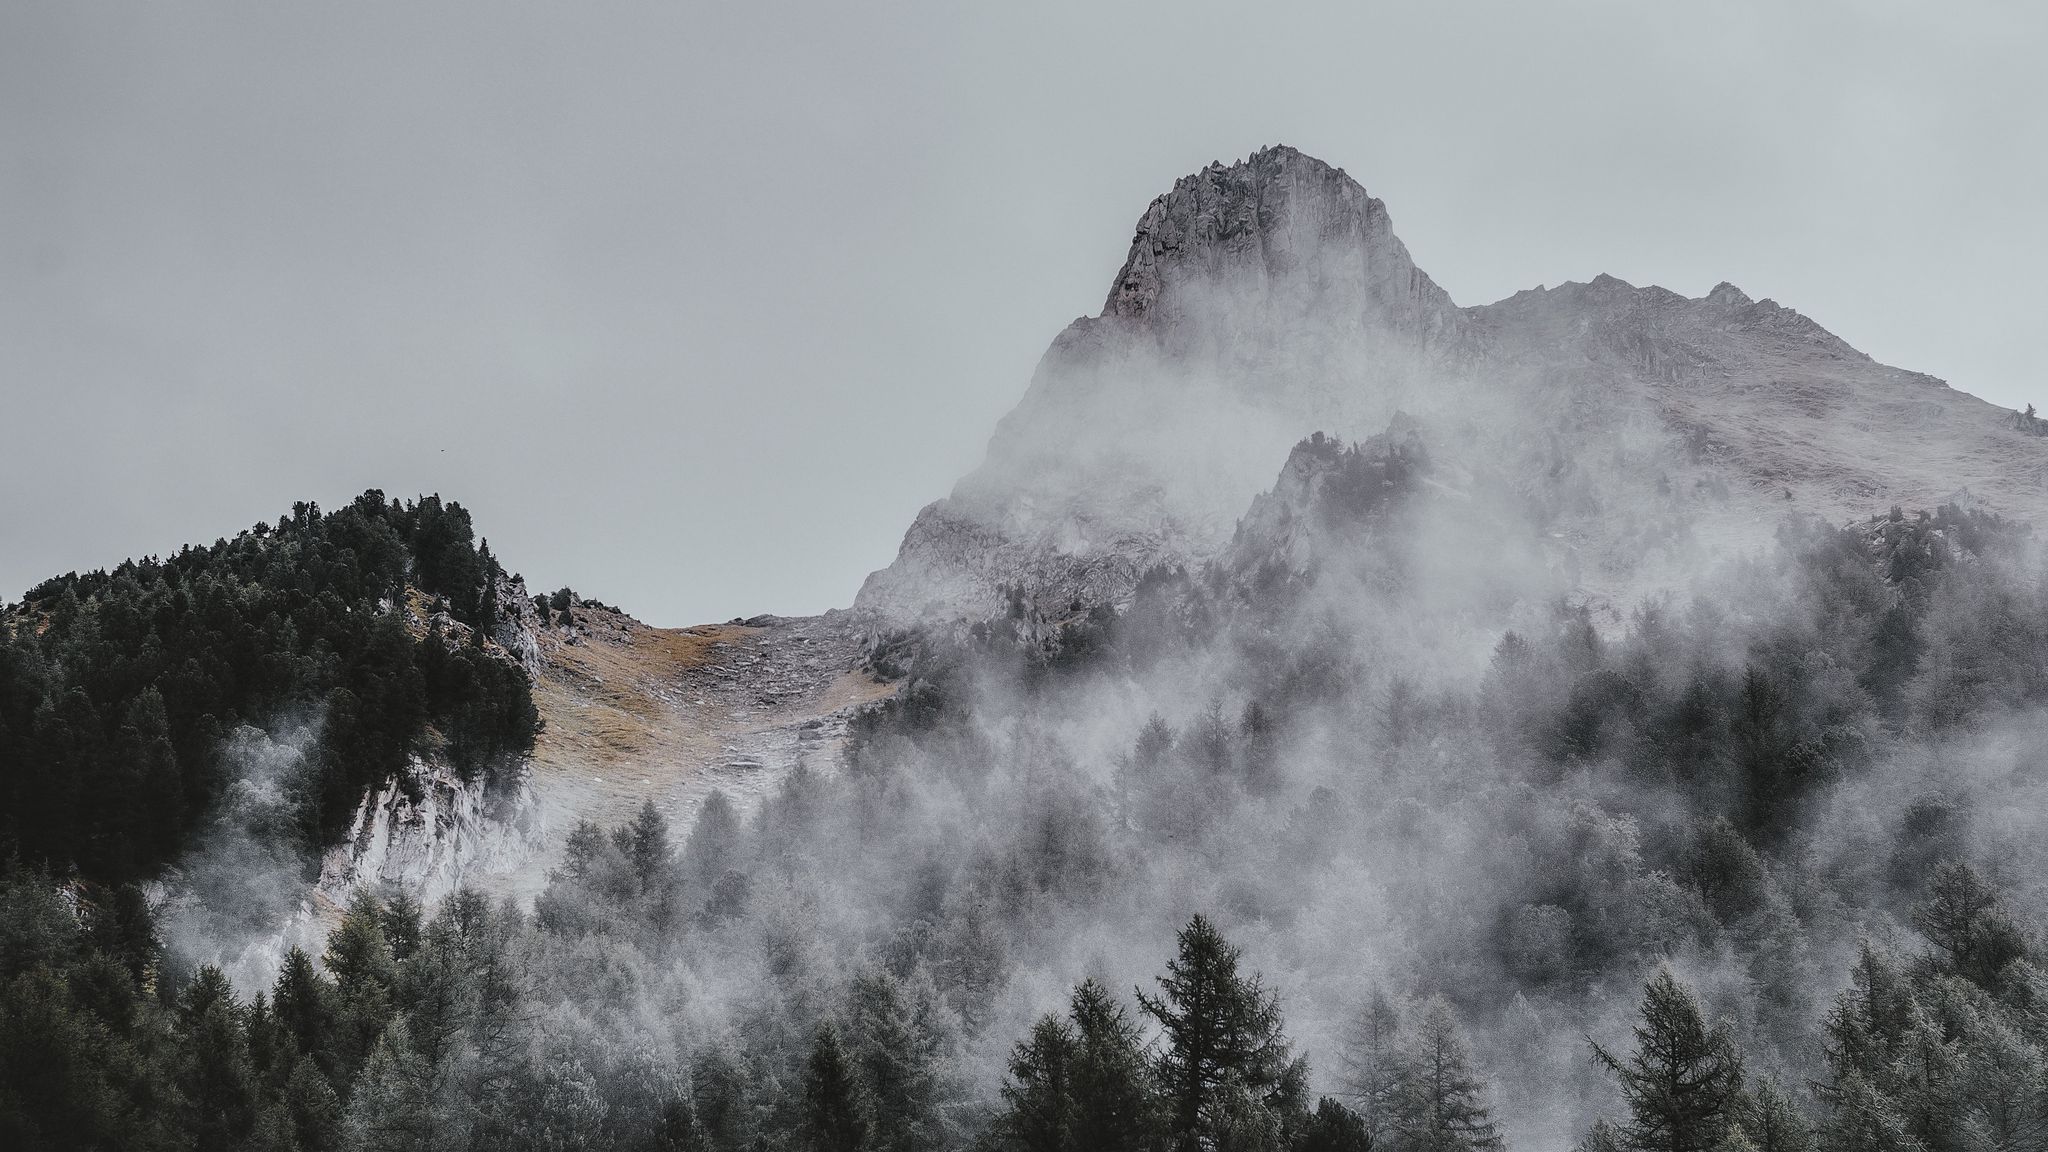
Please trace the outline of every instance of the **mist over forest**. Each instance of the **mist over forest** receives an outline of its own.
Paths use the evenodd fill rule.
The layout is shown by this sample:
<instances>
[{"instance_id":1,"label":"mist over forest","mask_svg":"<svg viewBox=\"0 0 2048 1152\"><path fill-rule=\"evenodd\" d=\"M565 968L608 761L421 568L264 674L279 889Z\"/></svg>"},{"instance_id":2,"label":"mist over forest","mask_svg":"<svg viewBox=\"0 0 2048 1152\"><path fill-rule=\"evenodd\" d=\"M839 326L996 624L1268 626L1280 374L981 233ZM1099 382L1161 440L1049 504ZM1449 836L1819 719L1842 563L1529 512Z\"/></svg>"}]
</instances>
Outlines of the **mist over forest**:
<instances>
[{"instance_id":1,"label":"mist over forest","mask_svg":"<svg viewBox=\"0 0 2048 1152\"><path fill-rule=\"evenodd\" d=\"M45 581L0 617L0 1143L9 1148L814 1150L818 1152L1492 1152L1968 1152L2048 1148L2048 583L2011 479L2041 445L2023 422L1859 354L1798 314L1725 285L1699 300L1606 278L1461 310L1409 261L1377 200L1319 161L1277 148L1185 178L1149 209L1104 311L1062 333L980 470L920 518L850 611L796 626L772 617L660 634L568 589L537 595L499 563L459 503L368 494L333 512L310 505L210 546ZM663 705L698 707L733 683L797 752L784 762L720 746L675 789L620 810L608 776L657 770L652 752L596 759L618 685L626 651L678 653ZM1888 420L1937 424L1991 499L1884 500L1949 482L1929 455L1874 459L1857 438ZM539 814L533 885L474 860L476 829ZM358 866L406 818L451 883ZM798 668L830 672L830 715L788 712ZM580 804L535 801L543 774Z\"/></svg>"}]
</instances>

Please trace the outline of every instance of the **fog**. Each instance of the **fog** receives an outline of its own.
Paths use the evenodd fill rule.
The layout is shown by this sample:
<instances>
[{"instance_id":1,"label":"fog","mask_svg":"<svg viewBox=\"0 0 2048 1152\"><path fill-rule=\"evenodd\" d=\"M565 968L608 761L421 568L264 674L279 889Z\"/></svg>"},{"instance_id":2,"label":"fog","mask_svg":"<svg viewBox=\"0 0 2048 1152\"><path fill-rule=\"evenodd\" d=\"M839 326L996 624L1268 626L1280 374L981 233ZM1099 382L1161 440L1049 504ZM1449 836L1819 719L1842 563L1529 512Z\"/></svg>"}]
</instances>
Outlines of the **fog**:
<instances>
[{"instance_id":1,"label":"fog","mask_svg":"<svg viewBox=\"0 0 2048 1152\"><path fill-rule=\"evenodd\" d=\"M1155 1058L1170 1041L1142 1004L1192 916L1208 917L1276 996L1308 1092L1372 1111L1358 1080L1360 1014L1384 997L1411 1046L1435 1005L1467 1035L1483 1102L1510 1148L1568 1149L1626 1110L1588 1041L1627 1053L1644 983L1666 970L1695 992L1755 1085L1772 1084L1830 1141L1856 1119L1855 1091L1896 1093L1929 1141L1989 1123L1977 1079L2007 1056L2039 1074L2034 947L2048 905L2038 824L2048 712L2041 554L2025 529L1979 513L1882 511L1844 527L1786 515L1733 549L1694 530L1752 497L1705 482L1712 465L1687 459L1683 435L1627 408L1573 402L1569 379L1503 404L1472 401L1535 384L1450 378L1403 335L1369 325L1288 333L1286 347L1381 374L1370 410L1415 401L1362 439L1311 434L1296 443L1208 561L1149 572L1117 609L1016 588L1004 610L981 623L876 634L875 665L901 683L831 770L799 768L752 812L715 799L674 829L651 809L623 829L580 828L532 909L453 896L431 922L445 952L389 953L394 1004L359 974L387 926L366 892L326 954L341 1003L383 1005L346 1110L351 1141L383 1148L396 1114L445 1144L817 1143L818 1060L843 1034L879 1143L950 1148L1011 1131L1020 1041L1087 979L1124 1007ZM1913 990L1898 1045L1932 1036L1959 1071L1936 1092L1904 1064L1862 1064L1846 1037L1885 980ZM1927 908L1959 865L1984 888L1990 960L1949 952ZM1111 443L1054 443L1062 422L1011 422L999 461L1092 460ZM451 1018L407 981L437 979L441 964L498 982ZM1174 413L1189 442L1242 444L1244 413L1227 405ZM1191 380L1231 381L1239 343L1172 350ZM1271 285L1223 276L1210 305L1256 312ZM411 1038L420 1018L468 1039L432 1050ZM1089 363L1152 372L1160 362L1112 357Z\"/></svg>"}]
</instances>

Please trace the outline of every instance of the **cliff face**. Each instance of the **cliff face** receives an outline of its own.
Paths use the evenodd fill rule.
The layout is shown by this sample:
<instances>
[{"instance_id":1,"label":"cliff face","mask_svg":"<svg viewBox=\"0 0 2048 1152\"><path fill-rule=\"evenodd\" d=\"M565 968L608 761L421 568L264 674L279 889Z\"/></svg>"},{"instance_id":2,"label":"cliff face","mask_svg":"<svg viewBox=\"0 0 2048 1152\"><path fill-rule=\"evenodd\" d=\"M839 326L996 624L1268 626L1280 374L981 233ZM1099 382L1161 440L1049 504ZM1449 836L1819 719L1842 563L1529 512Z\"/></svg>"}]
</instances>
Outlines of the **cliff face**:
<instances>
[{"instance_id":1,"label":"cliff face","mask_svg":"<svg viewBox=\"0 0 2048 1152\"><path fill-rule=\"evenodd\" d=\"M548 829L526 781L508 796L487 797L481 780L464 782L445 765L415 756L405 777L394 777L362 798L345 838L324 854L317 893L336 906L344 905L359 885L373 891L402 890L429 905L465 885L475 886L517 870L544 849Z\"/></svg>"},{"instance_id":2,"label":"cliff face","mask_svg":"<svg viewBox=\"0 0 2048 1152\"><path fill-rule=\"evenodd\" d=\"M1383 205L1342 171L1281 146L1186 177L1147 208L1100 315L1075 321L1051 344L1018 407L997 427L984 464L916 518L893 565L869 577L855 606L876 628L979 619L1001 610L1016 586L1044 613L1126 600L1139 575L1154 565L1196 565L1217 556L1289 447L1316 430L1354 441L1382 431L1397 412L1412 414L1438 462L1487 491L1513 493L1529 523L1556 544L1558 567L1594 597L1625 598L1694 570L1704 555L1763 541L1787 511L1840 518L1965 498L2024 520L2048 514L2048 447L1997 410L1930 377L1877 364L1801 314L1723 283L1700 299L1603 276L1462 309L1411 260Z\"/></svg>"}]
</instances>

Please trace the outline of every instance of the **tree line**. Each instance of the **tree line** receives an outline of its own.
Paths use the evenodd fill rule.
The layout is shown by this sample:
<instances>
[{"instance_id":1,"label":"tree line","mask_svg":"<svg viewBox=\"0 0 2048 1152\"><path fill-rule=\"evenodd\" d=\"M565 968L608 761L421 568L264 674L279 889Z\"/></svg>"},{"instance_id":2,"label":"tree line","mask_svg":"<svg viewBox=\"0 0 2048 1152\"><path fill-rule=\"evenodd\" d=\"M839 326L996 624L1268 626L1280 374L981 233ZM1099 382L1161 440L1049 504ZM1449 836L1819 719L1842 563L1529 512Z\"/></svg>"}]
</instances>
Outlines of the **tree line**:
<instances>
[{"instance_id":1,"label":"tree line","mask_svg":"<svg viewBox=\"0 0 2048 1152\"><path fill-rule=\"evenodd\" d=\"M530 748L538 723L525 670L484 648L500 617L496 590L504 574L461 505L431 496L403 503L371 490L336 512L301 502L289 515L206 546L43 582L0 616L0 850L105 884L148 877L183 852L236 774L225 752L238 727L311 730L303 771L289 782L292 833L307 850L323 849L353 812L364 788L397 773L430 733L461 774L496 779ZM418 590L431 621L424 633L407 629L406 590Z\"/></svg>"}]
</instances>

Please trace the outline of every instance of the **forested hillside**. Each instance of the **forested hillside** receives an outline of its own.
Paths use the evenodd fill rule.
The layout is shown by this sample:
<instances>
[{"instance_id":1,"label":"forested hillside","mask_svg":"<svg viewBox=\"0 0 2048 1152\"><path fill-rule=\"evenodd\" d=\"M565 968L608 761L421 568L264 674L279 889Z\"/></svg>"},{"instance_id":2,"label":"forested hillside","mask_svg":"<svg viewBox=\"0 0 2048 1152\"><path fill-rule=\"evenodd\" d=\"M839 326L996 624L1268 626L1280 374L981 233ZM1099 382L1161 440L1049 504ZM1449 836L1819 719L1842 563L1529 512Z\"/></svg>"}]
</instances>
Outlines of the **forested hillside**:
<instances>
[{"instance_id":1,"label":"forested hillside","mask_svg":"<svg viewBox=\"0 0 2048 1152\"><path fill-rule=\"evenodd\" d=\"M231 782L229 739L240 727L311 732L302 771L286 782L290 826L274 830L307 851L324 846L340 830L367 787L403 768L408 752L430 742L466 775L501 773L531 746L537 722L524 671L484 646L498 618L499 565L476 540L467 510L433 496L401 503L372 490L336 512L301 503L289 515L205 547L45 581L0 617L0 849L23 864L107 885L146 878L177 857Z\"/></svg>"},{"instance_id":2,"label":"forested hillside","mask_svg":"<svg viewBox=\"0 0 2048 1152\"><path fill-rule=\"evenodd\" d=\"M1502 493L1450 482L1406 427L1359 445L1306 440L1214 563L1148 574L1125 610L1011 598L1008 612L974 626L877 638L874 658L903 681L894 699L867 712L835 771L797 769L750 811L716 794L675 830L651 804L622 828L583 824L531 908L463 893L425 910L401 893L360 892L320 958L294 952L269 987L240 988L165 960L135 889L63 884L62 863L22 855L0 899L0 1134L21 1147L820 1149L832 1152L1131 1149L1443 1152L1497 1148L1958 1152L2048 1145L2048 1030L2039 928L2048 903L2042 764L2048 764L2048 606L2032 536L2018 525L1951 507L1835 526L1789 518L1771 550L1730 557L1683 595L1651 596L1618 628L1569 599ZM57 683L50 633L88 634L94 592L119 575L38 592L9 651ZM219 546L249 556L338 520L377 539L417 540L419 512L370 506ZM417 560L325 568L383 573L348 585L386 599ZM412 665L482 658L428 632ZM308 642L305 660L347 686L346 661ZM355 609L319 616L346 634Z\"/></svg>"}]
</instances>

